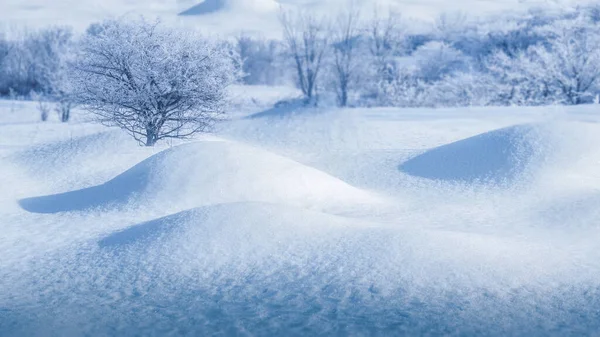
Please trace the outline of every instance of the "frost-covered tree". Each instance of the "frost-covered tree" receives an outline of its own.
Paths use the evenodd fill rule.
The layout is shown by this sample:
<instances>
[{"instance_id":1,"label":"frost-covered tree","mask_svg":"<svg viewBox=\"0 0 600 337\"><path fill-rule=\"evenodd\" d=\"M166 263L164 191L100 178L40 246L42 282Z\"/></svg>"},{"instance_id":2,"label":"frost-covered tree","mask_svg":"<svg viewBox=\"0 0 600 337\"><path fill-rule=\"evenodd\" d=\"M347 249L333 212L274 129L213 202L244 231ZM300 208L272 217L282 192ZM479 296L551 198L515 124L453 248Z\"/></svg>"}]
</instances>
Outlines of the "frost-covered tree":
<instances>
[{"instance_id":1,"label":"frost-covered tree","mask_svg":"<svg viewBox=\"0 0 600 337\"><path fill-rule=\"evenodd\" d=\"M312 13L304 12L298 13L294 15L288 12L280 11L280 21L283 27L284 35L284 39L287 49L288 55L292 58L296 72L297 85L302 92L307 103L315 103L317 96L320 77L326 52L329 46L329 24L326 19L319 17Z\"/></svg>"},{"instance_id":2,"label":"frost-covered tree","mask_svg":"<svg viewBox=\"0 0 600 337\"><path fill-rule=\"evenodd\" d=\"M468 60L461 52L444 42L432 41L418 48L412 55L419 67L420 71L420 75L423 80L431 82L439 80L443 77L454 72L467 70L468 66Z\"/></svg>"},{"instance_id":3,"label":"frost-covered tree","mask_svg":"<svg viewBox=\"0 0 600 337\"><path fill-rule=\"evenodd\" d=\"M445 12L438 16L434 23L434 30L439 39L445 42L451 42L455 40L460 36L464 34L467 29L468 18L465 12L459 11L453 12Z\"/></svg>"},{"instance_id":4,"label":"frost-covered tree","mask_svg":"<svg viewBox=\"0 0 600 337\"><path fill-rule=\"evenodd\" d=\"M360 37L360 21L359 12L352 8L350 10L342 14L336 19L332 28L332 41L334 58L333 65L334 82L337 101L339 106L344 107L348 105L349 93L356 80L358 66L360 61L358 57Z\"/></svg>"},{"instance_id":5,"label":"frost-covered tree","mask_svg":"<svg viewBox=\"0 0 600 337\"><path fill-rule=\"evenodd\" d=\"M69 77L69 64L71 61L71 55L67 53L61 57L60 61L56 69L49 78L49 82L51 89L51 98L55 103L55 109L61 122L65 123L69 121L71 117L71 112L76 104L73 95L74 90L73 85Z\"/></svg>"},{"instance_id":6,"label":"frost-covered tree","mask_svg":"<svg viewBox=\"0 0 600 337\"><path fill-rule=\"evenodd\" d=\"M363 73L361 73L362 103L368 105L394 105L390 102L398 101L397 97L387 97L393 93L397 93L399 88L405 88L408 83L400 83L406 79L407 69L398 62L398 56L402 54L405 40L404 29L400 15L394 12L387 12L386 15L381 15L379 11L375 10L372 18L365 23L363 37L365 41L365 52L366 58L361 61ZM410 78L414 72L410 70Z\"/></svg>"},{"instance_id":7,"label":"frost-covered tree","mask_svg":"<svg viewBox=\"0 0 600 337\"><path fill-rule=\"evenodd\" d=\"M52 95L53 85L53 79L57 73L63 71L64 62L69 52L72 41L73 34L69 27L55 27L42 30L36 33L27 41L29 45L28 49L32 59L30 63L37 71L39 89L44 93L48 95Z\"/></svg>"},{"instance_id":8,"label":"frost-covered tree","mask_svg":"<svg viewBox=\"0 0 600 337\"><path fill-rule=\"evenodd\" d=\"M491 104L498 105L539 105L557 103L556 95L546 75L543 74L544 70L540 68L540 64L534 61L528 51L522 51L510 56L502 51L498 51L487 58L485 62L487 73L491 75L491 79L495 80L497 85L494 91L495 97Z\"/></svg>"},{"instance_id":9,"label":"frost-covered tree","mask_svg":"<svg viewBox=\"0 0 600 337\"><path fill-rule=\"evenodd\" d=\"M205 130L224 112L227 86L236 80L238 72L234 64L232 48L224 44L201 39L186 32L168 28L142 20L106 21L91 34L84 36L71 69L71 75L76 101L96 116L98 121L109 126L118 126L128 132L139 142L151 147L159 140L170 138L184 138Z\"/></svg>"},{"instance_id":10,"label":"frost-covered tree","mask_svg":"<svg viewBox=\"0 0 600 337\"><path fill-rule=\"evenodd\" d=\"M51 27L35 31L14 31L7 42L9 49L0 65L0 94L7 94L12 88L19 95L27 95L32 91L48 96L52 89L50 79L59 66L61 58L65 55L68 46L72 40L72 33L69 27Z\"/></svg>"},{"instance_id":11,"label":"frost-covered tree","mask_svg":"<svg viewBox=\"0 0 600 337\"><path fill-rule=\"evenodd\" d=\"M1 31L0 33L0 74L2 70L4 62L9 53L11 48L11 44L8 42L5 36Z\"/></svg>"},{"instance_id":12,"label":"frost-covered tree","mask_svg":"<svg viewBox=\"0 0 600 337\"><path fill-rule=\"evenodd\" d=\"M474 71L467 71L450 74L445 76L441 79L427 86L424 100L428 105L438 107L486 106L498 104L498 92L503 92L506 90L503 83L497 80L492 74Z\"/></svg>"},{"instance_id":13,"label":"frost-covered tree","mask_svg":"<svg viewBox=\"0 0 600 337\"><path fill-rule=\"evenodd\" d=\"M600 79L600 30L592 25L584 17L573 20L562 20L546 27L550 36L550 40L547 46L539 45L530 48L529 52L533 67L528 73L537 74L537 78L556 88L560 93L562 103L571 104L580 104L590 100L594 96L591 91Z\"/></svg>"},{"instance_id":14,"label":"frost-covered tree","mask_svg":"<svg viewBox=\"0 0 600 337\"><path fill-rule=\"evenodd\" d=\"M575 18L555 21L540 28L538 33L546 36L546 40L511 56L503 52L498 52L489 57L486 63L487 70L497 79L506 86L498 92L498 100L504 104L529 105L554 104L580 104L592 100L600 77L600 45L599 32L596 27L584 18Z\"/></svg>"},{"instance_id":15,"label":"frost-covered tree","mask_svg":"<svg viewBox=\"0 0 600 337\"><path fill-rule=\"evenodd\" d=\"M427 102L427 84L418 77L418 69L411 67L405 67L399 66L395 68L390 80L379 81L378 94L376 105L382 106L401 107L410 107L431 106L435 105Z\"/></svg>"},{"instance_id":16,"label":"frost-covered tree","mask_svg":"<svg viewBox=\"0 0 600 337\"><path fill-rule=\"evenodd\" d=\"M255 85L259 84L272 85L280 82L283 77L282 68L278 61L281 51L281 44L276 41L270 40L266 40L243 34L236 38L236 47L242 64L243 76L242 80L244 84Z\"/></svg>"},{"instance_id":17,"label":"frost-covered tree","mask_svg":"<svg viewBox=\"0 0 600 337\"><path fill-rule=\"evenodd\" d=\"M400 15L389 11L385 17L380 16L379 12L375 11L373 19L368 23L366 28L370 55L372 59L372 64L377 81L382 80L390 80L393 75L393 61L402 43L403 28L401 22Z\"/></svg>"}]
</instances>

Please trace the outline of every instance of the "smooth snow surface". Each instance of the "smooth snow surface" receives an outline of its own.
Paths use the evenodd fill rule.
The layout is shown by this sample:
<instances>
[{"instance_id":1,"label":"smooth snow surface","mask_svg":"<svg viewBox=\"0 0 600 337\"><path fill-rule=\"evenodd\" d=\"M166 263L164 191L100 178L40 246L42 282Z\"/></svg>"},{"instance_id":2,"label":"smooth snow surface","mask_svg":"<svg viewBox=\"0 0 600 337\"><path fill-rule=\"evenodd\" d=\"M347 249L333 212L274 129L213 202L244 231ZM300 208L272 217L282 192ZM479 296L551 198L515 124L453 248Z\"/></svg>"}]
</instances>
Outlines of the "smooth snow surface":
<instances>
[{"instance_id":1,"label":"smooth snow surface","mask_svg":"<svg viewBox=\"0 0 600 337\"><path fill-rule=\"evenodd\" d=\"M252 109L240 110L218 126L214 134L152 148L140 147L121 131L84 123L81 117L68 124L38 122L34 103L0 101L0 336L16 336L313 335L496 335L500 336L593 335L600 333L600 253L597 242L600 234L600 147L600 122L596 106L519 108L306 110L296 106L262 107L263 97L241 99L258 102ZM260 93L264 88L248 88L247 92Z\"/></svg>"},{"instance_id":2,"label":"smooth snow surface","mask_svg":"<svg viewBox=\"0 0 600 337\"><path fill-rule=\"evenodd\" d=\"M25 199L20 201L21 206L30 212L43 213L54 213L72 211L83 211L97 208L126 207L132 208L141 206L154 208L170 206L187 208L205 204L254 200L269 202L278 202L301 205L311 208L321 208L331 204L358 204L376 200L376 197L355 188L332 176L290 160L258 149L230 142L220 141L208 141L178 146L164 151L147 159L104 184L64 193Z\"/></svg>"},{"instance_id":3,"label":"smooth snow surface","mask_svg":"<svg viewBox=\"0 0 600 337\"><path fill-rule=\"evenodd\" d=\"M489 132L429 150L403 163L399 168L405 173L429 179L472 182L500 182L512 180L522 173L534 154L536 140L532 136L533 127L521 125Z\"/></svg>"},{"instance_id":4,"label":"smooth snow surface","mask_svg":"<svg viewBox=\"0 0 600 337\"><path fill-rule=\"evenodd\" d=\"M180 13L179 15L198 15L207 14L219 11L225 9L226 5L226 0L205 0L199 4L187 10Z\"/></svg>"},{"instance_id":5,"label":"smooth snow surface","mask_svg":"<svg viewBox=\"0 0 600 337\"><path fill-rule=\"evenodd\" d=\"M178 15L203 15L213 13L219 11L229 11L244 12L238 14L262 13L260 12L276 11L279 7L278 1L270 0L204 0L204 1L181 13Z\"/></svg>"}]
</instances>

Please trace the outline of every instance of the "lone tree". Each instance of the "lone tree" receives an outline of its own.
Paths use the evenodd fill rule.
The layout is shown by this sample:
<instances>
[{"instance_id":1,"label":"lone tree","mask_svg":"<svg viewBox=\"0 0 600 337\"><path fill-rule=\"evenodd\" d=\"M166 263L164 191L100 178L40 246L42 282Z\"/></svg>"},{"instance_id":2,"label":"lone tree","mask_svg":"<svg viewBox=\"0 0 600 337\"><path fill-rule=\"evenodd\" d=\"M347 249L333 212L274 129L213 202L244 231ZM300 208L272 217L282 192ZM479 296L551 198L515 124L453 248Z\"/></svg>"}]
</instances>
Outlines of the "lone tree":
<instances>
[{"instance_id":1,"label":"lone tree","mask_svg":"<svg viewBox=\"0 0 600 337\"><path fill-rule=\"evenodd\" d=\"M232 49L225 45L198 38L184 32L166 28L142 19L131 21L107 21L97 26L82 39L82 44L71 68L70 76L74 90L73 95L77 103L96 116L98 121L107 126L117 126L127 131L141 144L152 147L159 140L170 138L186 138L196 133L205 131L224 111L227 86L237 79L238 71L234 66Z\"/></svg>"},{"instance_id":2,"label":"lone tree","mask_svg":"<svg viewBox=\"0 0 600 337\"><path fill-rule=\"evenodd\" d=\"M293 59L297 77L297 85L302 92L307 103L315 103L317 94L320 75L324 61L324 58L329 46L329 23L324 19L318 17L311 13L304 12L292 14L281 9L279 18L283 27L284 35L284 41L289 55Z\"/></svg>"},{"instance_id":3,"label":"lone tree","mask_svg":"<svg viewBox=\"0 0 600 337\"><path fill-rule=\"evenodd\" d=\"M352 7L338 17L332 30L334 59L333 66L334 82L338 105L345 108L348 105L349 95L355 83L357 75L357 71L360 64L358 59L360 34L360 20L359 11Z\"/></svg>"}]
</instances>

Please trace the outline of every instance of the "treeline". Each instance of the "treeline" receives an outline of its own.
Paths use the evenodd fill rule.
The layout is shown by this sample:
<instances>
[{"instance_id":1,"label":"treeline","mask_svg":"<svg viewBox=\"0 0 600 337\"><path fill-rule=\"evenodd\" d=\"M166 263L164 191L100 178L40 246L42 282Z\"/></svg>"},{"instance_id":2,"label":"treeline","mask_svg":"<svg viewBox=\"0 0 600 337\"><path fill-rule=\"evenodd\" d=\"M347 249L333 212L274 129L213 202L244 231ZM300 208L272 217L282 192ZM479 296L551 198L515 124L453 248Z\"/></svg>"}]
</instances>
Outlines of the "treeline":
<instances>
[{"instance_id":1,"label":"treeline","mask_svg":"<svg viewBox=\"0 0 600 337\"><path fill-rule=\"evenodd\" d=\"M35 31L20 31L8 33L0 33L0 95L5 96L15 95L20 96L26 96L33 92L51 94L55 85L56 75L59 71L73 41L73 34L71 29L67 27L54 27Z\"/></svg>"},{"instance_id":2,"label":"treeline","mask_svg":"<svg viewBox=\"0 0 600 337\"><path fill-rule=\"evenodd\" d=\"M429 30L416 32L410 29L411 22L396 13L367 16L358 11L349 10L332 17L321 17L307 13L282 13L281 20L284 31L284 41L270 41L241 37L237 42L239 54L244 61L245 84L273 84L292 78L303 93L307 101L326 100L345 106L442 107L568 104L582 104L595 102L600 91L600 5L588 5L557 13L537 9L522 15L505 15L484 19L474 19L460 13L441 15Z\"/></svg>"},{"instance_id":3,"label":"treeline","mask_svg":"<svg viewBox=\"0 0 600 337\"><path fill-rule=\"evenodd\" d=\"M284 34L282 40L270 40L243 35L221 44L232 55L243 75L240 81L245 84L272 85L294 83L301 91L307 104L327 104L335 102L339 106L449 107L462 106L574 104L594 103L600 91L600 5L587 5L556 14L541 10L531 10L526 15L500 16L479 21L462 14L441 15L428 30L413 31L409 20L397 13L373 15L351 9L328 17L308 13L282 12L280 18ZM0 96L23 97L59 103L59 109L70 110L68 71L71 56L80 48L79 40L68 27L53 27L36 31L0 34ZM96 34L102 25L91 25L84 35Z\"/></svg>"}]
</instances>

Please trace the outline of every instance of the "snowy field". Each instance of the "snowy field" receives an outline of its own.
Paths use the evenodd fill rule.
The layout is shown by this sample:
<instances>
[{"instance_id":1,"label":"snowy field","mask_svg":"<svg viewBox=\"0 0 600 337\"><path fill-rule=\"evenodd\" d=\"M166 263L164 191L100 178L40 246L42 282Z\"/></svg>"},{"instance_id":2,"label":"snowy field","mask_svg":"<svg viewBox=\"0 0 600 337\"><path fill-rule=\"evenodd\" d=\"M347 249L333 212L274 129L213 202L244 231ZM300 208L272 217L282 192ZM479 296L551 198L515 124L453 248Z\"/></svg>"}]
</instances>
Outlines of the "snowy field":
<instances>
[{"instance_id":1,"label":"snowy field","mask_svg":"<svg viewBox=\"0 0 600 337\"><path fill-rule=\"evenodd\" d=\"M597 105L573 107L426 109L356 109L305 111L266 108L283 95L256 88L238 100L257 103L218 125L214 134L151 148L140 147L121 131L86 123L81 112L68 125L53 120L41 124L33 103L0 101L0 336L181 335L528 335L597 335L600 331L600 253L597 248L600 213L600 128Z\"/></svg>"}]
</instances>

